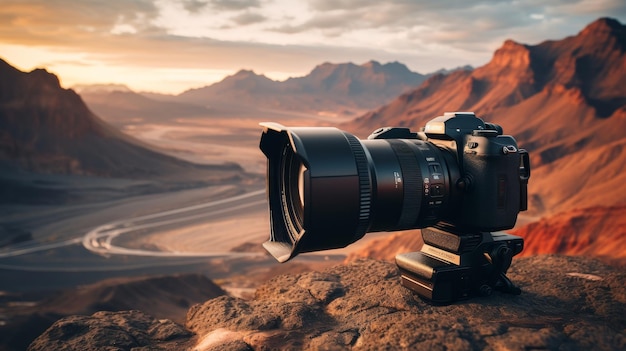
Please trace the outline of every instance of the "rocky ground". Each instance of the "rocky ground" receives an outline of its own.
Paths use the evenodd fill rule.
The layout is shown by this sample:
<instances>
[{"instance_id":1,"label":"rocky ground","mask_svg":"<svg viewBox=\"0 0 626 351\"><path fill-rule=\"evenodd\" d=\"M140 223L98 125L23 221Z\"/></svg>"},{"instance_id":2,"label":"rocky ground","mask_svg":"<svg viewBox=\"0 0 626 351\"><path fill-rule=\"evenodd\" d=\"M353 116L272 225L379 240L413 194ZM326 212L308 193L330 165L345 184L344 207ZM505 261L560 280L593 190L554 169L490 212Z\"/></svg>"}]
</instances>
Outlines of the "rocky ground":
<instances>
[{"instance_id":1,"label":"rocky ground","mask_svg":"<svg viewBox=\"0 0 626 351\"><path fill-rule=\"evenodd\" d=\"M112 313L99 312L91 316L74 316L60 320L31 344L29 350L177 350L182 349L205 350L268 350L272 349L335 350L427 349L434 350L521 350L535 349L566 350L590 349L599 350L626 350L626 275L623 271L584 257L536 256L515 260L507 275L524 291L518 296L495 293L491 297L471 299L447 306L435 306L427 303L401 286L398 271L393 263L366 259L316 272L278 276L259 288L253 299L246 300L229 296L221 296L190 308L184 327L167 320L158 320L138 311Z\"/></svg>"}]
</instances>

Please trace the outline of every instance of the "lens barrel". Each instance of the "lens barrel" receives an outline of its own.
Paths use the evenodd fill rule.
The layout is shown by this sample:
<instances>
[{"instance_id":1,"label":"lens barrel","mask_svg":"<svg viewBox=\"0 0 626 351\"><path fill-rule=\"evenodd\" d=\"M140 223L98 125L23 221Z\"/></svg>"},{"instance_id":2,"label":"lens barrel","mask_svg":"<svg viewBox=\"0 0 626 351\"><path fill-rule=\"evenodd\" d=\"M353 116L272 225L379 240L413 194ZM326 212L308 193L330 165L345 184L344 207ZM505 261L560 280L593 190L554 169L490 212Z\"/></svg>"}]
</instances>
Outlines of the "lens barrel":
<instances>
[{"instance_id":1,"label":"lens barrel","mask_svg":"<svg viewBox=\"0 0 626 351\"><path fill-rule=\"evenodd\" d=\"M353 135L333 127L286 127L276 123L261 123L264 128L259 147L267 158L267 193L270 210L271 236L264 246L278 261L285 262L300 253L344 247L362 238L367 231L388 231L426 227L439 221L446 212L451 194L451 182L459 176L454 155L429 142L417 139L386 139L360 140Z\"/></svg>"}]
</instances>

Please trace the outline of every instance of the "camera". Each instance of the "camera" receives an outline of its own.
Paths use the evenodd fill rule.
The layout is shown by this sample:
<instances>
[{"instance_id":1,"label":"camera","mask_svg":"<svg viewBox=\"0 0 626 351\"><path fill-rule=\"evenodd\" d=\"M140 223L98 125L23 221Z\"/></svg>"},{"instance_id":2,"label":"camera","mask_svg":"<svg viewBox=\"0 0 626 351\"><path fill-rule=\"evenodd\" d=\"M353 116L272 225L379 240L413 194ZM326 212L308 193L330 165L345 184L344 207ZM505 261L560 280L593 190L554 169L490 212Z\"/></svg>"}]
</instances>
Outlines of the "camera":
<instances>
[{"instance_id":1,"label":"camera","mask_svg":"<svg viewBox=\"0 0 626 351\"><path fill-rule=\"evenodd\" d=\"M420 251L396 256L396 263L401 273L402 284L428 300L444 303L475 295L489 295L494 289L514 293L520 292L505 275L513 256L523 250L523 239L500 231L514 227L519 212L527 209L527 185L530 174L529 153L519 148L513 136L504 135L500 125L485 122L470 112L453 112L431 119L418 133L402 127L388 127L377 129L365 140L333 127L289 127L265 121L259 147L267 158L267 192L270 214L270 239L262 246L281 263L301 253L344 247L362 238L367 232L421 229L424 245Z\"/></svg>"}]
</instances>

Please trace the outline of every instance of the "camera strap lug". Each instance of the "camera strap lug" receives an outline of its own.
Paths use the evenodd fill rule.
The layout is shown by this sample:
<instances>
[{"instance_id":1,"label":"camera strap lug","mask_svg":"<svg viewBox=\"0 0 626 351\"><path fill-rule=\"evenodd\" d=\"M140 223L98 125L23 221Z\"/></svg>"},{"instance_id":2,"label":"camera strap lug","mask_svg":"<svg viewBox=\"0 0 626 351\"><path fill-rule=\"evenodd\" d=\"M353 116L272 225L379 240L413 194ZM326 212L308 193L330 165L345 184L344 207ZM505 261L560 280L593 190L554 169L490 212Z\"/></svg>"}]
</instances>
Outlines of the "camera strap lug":
<instances>
[{"instance_id":1,"label":"camera strap lug","mask_svg":"<svg viewBox=\"0 0 626 351\"><path fill-rule=\"evenodd\" d=\"M519 152L521 159L519 172L520 186L520 211L525 211L528 207L527 193L528 194L527 188L531 172L530 162L530 158L528 152L524 149L520 149Z\"/></svg>"},{"instance_id":2,"label":"camera strap lug","mask_svg":"<svg viewBox=\"0 0 626 351\"><path fill-rule=\"evenodd\" d=\"M503 153L506 155L512 153L517 153L518 151L517 147L516 147L513 145L507 145L503 147Z\"/></svg>"}]
</instances>

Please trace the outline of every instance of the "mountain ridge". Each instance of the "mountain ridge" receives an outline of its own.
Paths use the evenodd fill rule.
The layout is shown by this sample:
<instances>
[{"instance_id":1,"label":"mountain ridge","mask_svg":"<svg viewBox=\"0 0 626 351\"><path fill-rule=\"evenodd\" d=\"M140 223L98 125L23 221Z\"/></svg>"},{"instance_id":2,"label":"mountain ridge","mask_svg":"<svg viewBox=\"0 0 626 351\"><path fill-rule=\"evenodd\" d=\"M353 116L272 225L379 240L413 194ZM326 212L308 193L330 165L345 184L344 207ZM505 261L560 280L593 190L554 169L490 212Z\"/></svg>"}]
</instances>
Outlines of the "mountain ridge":
<instances>
[{"instance_id":1,"label":"mountain ridge","mask_svg":"<svg viewBox=\"0 0 626 351\"><path fill-rule=\"evenodd\" d=\"M302 77L292 77L282 81L275 81L249 70L241 70L219 82L204 87L188 90L176 96L175 101L202 104L237 103L272 108L299 110L326 111L344 107L362 110L378 106L406 90L419 85L426 76L409 70L404 64L393 62L382 64L372 60L360 65L349 62L337 64L326 62L316 66L310 73Z\"/></svg>"},{"instance_id":2,"label":"mountain ridge","mask_svg":"<svg viewBox=\"0 0 626 351\"><path fill-rule=\"evenodd\" d=\"M626 89L619 79L623 76L622 67L626 37L624 26L614 19L602 18L590 24L577 35L558 40L545 41L537 45L527 45L508 40L495 52L490 62L469 72L459 71L447 76L437 75L428 78L420 87L404 94L394 101L360 117L354 122L346 125L360 131L372 121L400 121L405 125L421 126L428 119L449 110L474 110L487 117L493 117L498 108L515 105L539 93L568 93L575 99L591 102L590 106L597 110L600 104L608 105L607 110L595 111L599 117L607 117L622 110L625 103ZM596 33L611 33L602 37L607 41L598 45ZM391 110L398 112L401 106L403 112L400 116L387 111ZM427 97L430 101L421 105L419 100ZM601 89L590 89L593 85ZM435 88L439 90L439 95L434 92Z\"/></svg>"},{"instance_id":3,"label":"mountain ridge","mask_svg":"<svg viewBox=\"0 0 626 351\"><path fill-rule=\"evenodd\" d=\"M372 60L359 65L350 62L338 63L324 62L314 67L307 75L299 77L291 77L281 81L271 79L250 69L242 69L216 83L201 87L189 89L177 95L173 95L133 91L124 85L112 84L81 85L75 87L81 96L91 108L106 118L107 121L122 125L129 115L139 116L147 121L155 119L145 111L154 111L153 115L164 115L162 111L171 111L170 115L194 116L232 108L264 109L300 112L351 117L386 103L400 94L417 86L427 77L437 74L447 75L457 71L469 71L474 69L468 65L423 75L409 70L404 64L396 61L383 64ZM140 96L149 99L150 105L145 101L136 103L146 107L144 111L136 106L131 107L125 102L138 100Z\"/></svg>"}]
</instances>

